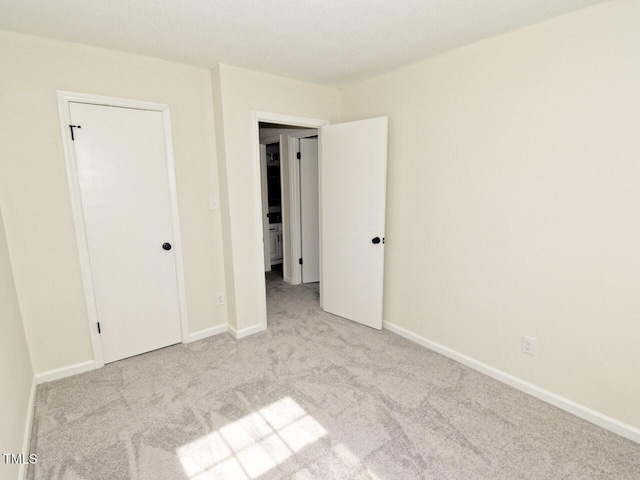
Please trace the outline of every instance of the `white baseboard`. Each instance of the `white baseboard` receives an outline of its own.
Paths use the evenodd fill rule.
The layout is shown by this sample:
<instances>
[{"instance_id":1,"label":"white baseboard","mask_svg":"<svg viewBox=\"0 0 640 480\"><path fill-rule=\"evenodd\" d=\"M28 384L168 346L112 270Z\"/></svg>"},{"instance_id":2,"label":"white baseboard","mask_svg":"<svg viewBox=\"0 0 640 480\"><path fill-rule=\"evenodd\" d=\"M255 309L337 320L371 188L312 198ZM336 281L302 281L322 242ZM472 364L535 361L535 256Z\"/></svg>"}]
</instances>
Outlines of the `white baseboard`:
<instances>
[{"instance_id":1,"label":"white baseboard","mask_svg":"<svg viewBox=\"0 0 640 480\"><path fill-rule=\"evenodd\" d=\"M383 328L469 367L521 391L561 409L578 417L640 444L640 429L625 423L535 385L470 357L440 344L427 339L404 328L390 322L383 321Z\"/></svg>"},{"instance_id":2,"label":"white baseboard","mask_svg":"<svg viewBox=\"0 0 640 480\"><path fill-rule=\"evenodd\" d=\"M240 339L248 336L265 330L266 328L264 324L258 324L243 329L237 330L230 326L228 328L231 335L237 339Z\"/></svg>"},{"instance_id":3,"label":"white baseboard","mask_svg":"<svg viewBox=\"0 0 640 480\"><path fill-rule=\"evenodd\" d=\"M96 368L93 360L87 361L59 368L35 374L36 382L40 384L60 379L92 370Z\"/></svg>"},{"instance_id":4,"label":"white baseboard","mask_svg":"<svg viewBox=\"0 0 640 480\"><path fill-rule=\"evenodd\" d=\"M203 339L208 337L227 332L228 330L228 324L224 324L204 329L190 334L189 337L189 341L192 342Z\"/></svg>"},{"instance_id":5,"label":"white baseboard","mask_svg":"<svg viewBox=\"0 0 640 480\"><path fill-rule=\"evenodd\" d=\"M31 433L32 429L35 405L35 401L37 389L37 384L35 376L33 377L27 408L27 413L23 438L23 444L21 452L27 457L30 453ZM27 469L27 465L23 463L20 467L18 478L22 480L26 479Z\"/></svg>"}]
</instances>

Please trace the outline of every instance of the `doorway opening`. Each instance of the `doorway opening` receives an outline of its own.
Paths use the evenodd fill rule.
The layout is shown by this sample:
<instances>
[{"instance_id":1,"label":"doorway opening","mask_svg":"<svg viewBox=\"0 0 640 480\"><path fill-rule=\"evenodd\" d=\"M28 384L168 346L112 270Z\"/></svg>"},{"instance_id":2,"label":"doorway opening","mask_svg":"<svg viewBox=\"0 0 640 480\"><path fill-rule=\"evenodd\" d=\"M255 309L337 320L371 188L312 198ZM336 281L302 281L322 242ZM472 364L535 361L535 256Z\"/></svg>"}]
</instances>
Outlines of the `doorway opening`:
<instances>
[{"instance_id":1,"label":"doorway opening","mask_svg":"<svg viewBox=\"0 0 640 480\"><path fill-rule=\"evenodd\" d=\"M255 198L256 242L259 307L262 319L261 329L267 329L267 293L286 290L294 301L296 292L311 293L311 285L315 286L315 298L322 311L380 330L382 326L387 147L388 118L380 117L332 125L326 121L253 111L252 115L253 175ZM270 148L271 162L279 161L280 184L280 207L274 206L273 214L281 219L282 278L267 270L279 264L278 225L269 223L270 212L267 167L267 145L279 144L279 150ZM275 262L272 266L269 227L276 227ZM275 303L270 310L280 312L282 320L286 320L286 305ZM305 150L313 154L315 163L305 161ZM277 280L267 288L270 279Z\"/></svg>"},{"instance_id":2,"label":"doorway opening","mask_svg":"<svg viewBox=\"0 0 640 480\"><path fill-rule=\"evenodd\" d=\"M318 130L301 126L281 123L259 122L258 127L259 136L264 264L266 293L267 297L270 289L284 283L294 285L319 283L320 278L319 205Z\"/></svg>"}]
</instances>

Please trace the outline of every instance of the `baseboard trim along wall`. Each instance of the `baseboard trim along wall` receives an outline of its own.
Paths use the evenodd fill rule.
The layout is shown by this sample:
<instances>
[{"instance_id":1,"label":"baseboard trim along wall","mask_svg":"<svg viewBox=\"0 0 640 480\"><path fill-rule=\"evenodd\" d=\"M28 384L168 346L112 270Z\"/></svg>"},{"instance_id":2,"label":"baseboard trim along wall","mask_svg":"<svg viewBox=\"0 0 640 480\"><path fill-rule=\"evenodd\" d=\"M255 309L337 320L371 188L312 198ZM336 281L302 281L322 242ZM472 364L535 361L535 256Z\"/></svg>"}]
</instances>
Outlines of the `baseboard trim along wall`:
<instances>
[{"instance_id":1,"label":"baseboard trim along wall","mask_svg":"<svg viewBox=\"0 0 640 480\"><path fill-rule=\"evenodd\" d=\"M96 368L93 360L87 361L39 373L35 375L36 384L40 384L53 381L92 370ZM228 324L223 324L198 331L190 334L189 337L189 342L196 341L201 339L228 331ZM240 332L245 336L255 332L244 333L245 330L249 330L255 327L250 327L250 329L245 329Z\"/></svg>"},{"instance_id":2,"label":"baseboard trim along wall","mask_svg":"<svg viewBox=\"0 0 640 480\"><path fill-rule=\"evenodd\" d=\"M234 329L233 327L229 326L229 331L234 338L240 339L262 331L266 330L265 324L258 324L253 326L238 330Z\"/></svg>"},{"instance_id":3,"label":"baseboard trim along wall","mask_svg":"<svg viewBox=\"0 0 640 480\"><path fill-rule=\"evenodd\" d=\"M488 376L563 410L596 425L640 444L640 429L627 424L582 405L495 368L445 346L427 339L393 323L383 320L383 328L431 350L445 356Z\"/></svg>"},{"instance_id":4,"label":"baseboard trim along wall","mask_svg":"<svg viewBox=\"0 0 640 480\"><path fill-rule=\"evenodd\" d=\"M193 342L212 336L227 332L228 330L228 324L223 324L212 327L207 328L190 334L189 337L189 342Z\"/></svg>"},{"instance_id":5,"label":"baseboard trim along wall","mask_svg":"<svg viewBox=\"0 0 640 480\"><path fill-rule=\"evenodd\" d=\"M23 439L23 444L21 453L23 453L27 458L30 453L31 433L32 429L35 405L35 401L37 389L37 384L35 376L33 377L27 409L27 414ZM27 465L24 463L20 466L18 478L22 480L26 479L27 469Z\"/></svg>"},{"instance_id":6,"label":"baseboard trim along wall","mask_svg":"<svg viewBox=\"0 0 640 480\"><path fill-rule=\"evenodd\" d=\"M37 384L49 382L64 378L89 371L95 369L95 362L91 360L67 366L35 374Z\"/></svg>"}]
</instances>

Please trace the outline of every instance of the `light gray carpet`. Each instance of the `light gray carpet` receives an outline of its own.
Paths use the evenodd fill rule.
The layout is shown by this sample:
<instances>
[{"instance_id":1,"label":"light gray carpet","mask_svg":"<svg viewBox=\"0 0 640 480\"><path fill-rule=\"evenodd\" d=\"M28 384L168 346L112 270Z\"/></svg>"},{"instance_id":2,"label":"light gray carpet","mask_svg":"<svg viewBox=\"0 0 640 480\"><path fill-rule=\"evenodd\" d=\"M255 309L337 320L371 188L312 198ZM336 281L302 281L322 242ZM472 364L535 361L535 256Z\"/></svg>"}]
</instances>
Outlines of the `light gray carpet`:
<instances>
[{"instance_id":1,"label":"light gray carpet","mask_svg":"<svg viewBox=\"0 0 640 480\"><path fill-rule=\"evenodd\" d=\"M239 341L225 334L186 345L178 345L106 366L101 369L38 387L31 451L38 454L39 463L29 469L29 479L198 479L225 478L366 479L640 479L640 446L592 425L386 331L378 332L320 311L317 285L291 287L274 276L268 277L269 330Z\"/></svg>"}]
</instances>

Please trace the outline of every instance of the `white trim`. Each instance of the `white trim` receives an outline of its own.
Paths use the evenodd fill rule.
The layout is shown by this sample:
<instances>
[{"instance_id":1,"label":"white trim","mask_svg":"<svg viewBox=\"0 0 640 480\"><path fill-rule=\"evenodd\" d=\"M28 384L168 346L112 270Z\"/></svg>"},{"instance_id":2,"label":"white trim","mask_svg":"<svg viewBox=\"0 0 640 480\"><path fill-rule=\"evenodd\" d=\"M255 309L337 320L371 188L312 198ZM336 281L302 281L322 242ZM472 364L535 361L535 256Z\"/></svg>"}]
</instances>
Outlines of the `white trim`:
<instances>
[{"instance_id":1,"label":"white trim","mask_svg":"<svg viewBox=\"0 0 640 480\"><path fill-rule=\"evenodd\" d=\"M189 343L188 313L186 303L186 294L178 205L169 105L165 104L80 93L57 91L60 124L77 242L78 247L88 320L94 357L94 369L104 366L104 360L101 341L96 326L98 319L85 225L75 152L70 136L68 125L71 123L69 106L71 102L162 112L167 166L169 178L171 208L172 212L173 241L180 316L182 343Z\"/></svg>"},{"instance_id":2,"label":"white trim","mask_svg":"<svg viewBox=\"0 0 640 480\"><path fill-rule=\"evenodd\" d=\"M109 106L154 111L162 111L170 106L167 104L129 99L91 94L57 90L58 100L63 99L67 102L71 102L88 104Z\"/></svg>"},{"instance_id":3,"label":"white trim","mask_svg":"<svg viewBox=\"0 0 640 480\"><path fill-rule=\"evenodd\" d=\"M69 101L73 98L85 99L84 95L75 96L67 92L57 91L60 122L70 195L73 213L75 230L80 260L80 265L83 282L86 306L95 364L99 367L104 365L101 342L95 327L97 320L97 312L89 256L79 182L76 163L75 151L69 137L68 128L70 121Z\"/></svg>"},{"instance_id":4,"label":"white trim","mask_svg":"<svg viewBox=\"0 0 640 480\"><path fill-rule=\"evenodd\" d=\"M438 343L425 338L393 323L383 320L383 328L431 350L447 357L488 376L574 415L582 419L635 442L640 444L640 429L613 418L573 401L493 367Z\"/></svg>"},{"instance_id":5,"label":"white trim","mask_svg":"<svg viewBox=\"0 0 640 480\"><path fill-rule=\"evenodd\" d=\"M28 404L23 439L22 453L27 457L30 453L31 434L32 430L34 414L36 393L37 391L37 383L34 375L32 382ZM18 478L22 480L26 479L27 469L27 464L22 464L20 465Z\"/></svg>"},{"instance_id":6,"label":"white trim","mask_svg":"<svg viewBox=\"0 0 640 480\"><path fill-rule=\"evenodd\" d=\"M227 332L228 330L228 324L223 324L212 327L207 328L190 334L189 337L189 341L192 342L196 341L212 336Z\"/></svg>"},{"instance_id":7,"label":"white trim","mask_svg":"<svg viewBox=\"0 0 640 480\"><path fill-rule=\"evenodd\" d=\"M182 343L190 343L189 331L185 277L184 272L184 268L178 200L177 186L171 128L170 110L168 104L162 111L165 142L165 147L169 180L170 197L172 213L173 238L172 243L175 250L174 257L175 261L181 329Z\"/></svg>"},{"instance_id":8,"label":"white trim","mask_svg":"<svg viewBox=\"0 0 640 480\"><path fill-rule=\"evenodd\" d=\"M243 338L266 330L266 326L262 324L258 324L239 330L234 329L232 326L229 326L229 333L235 338L239 340Z\"/></svg>"},{"instance_id":9,"label":"white trim","mask_svg":"<svg viewBox=\"0 0 640 480\"><path fill-rule=\"evenodd\" d=\"M318 194L319 230L319 273L320 277L319 294L319 304L321 309L324 310L324 304L323 306L324 296L323 265L323 239L322 235L323 229L323 219L322 178L323 153L322 144L322 129L318 129L318 173L319 185Z\"/></svg>"},{"instance_id":10,"label":"white trim","mask_svg":"<svg viewBox=\"0 0 640 480\"><path fill-rule=\"evenodd\" d=\"M89 360L87 361L50 370L36 374L35 377L37 384L40 384L57 380L82 373L99 368L93 360Z\"/></svg>"},{"instance_id":11,"label":"white trim","mask_svg":"<svg viewBox=\"0 0 640 480\"><path fill-rule=\"evenodd\" d=\"M229 330L237 339L267 328L266 289L264 270L265 260L263 241L262 195L261 190L260 149L259 123L263 122L314 128L319 128L328 125L328 121L324 120L280 114L256 111L251 111L251 129L253 186L254 200L254 213L257 236L255 242L257 253L257 259L258 287L256 293L258 297L259 312L261 330L255 330L257 326L250 327L237 331L230 326ZM251 331L250 333L242 334L246 331Z\"/></svg>"}]
</instances>

